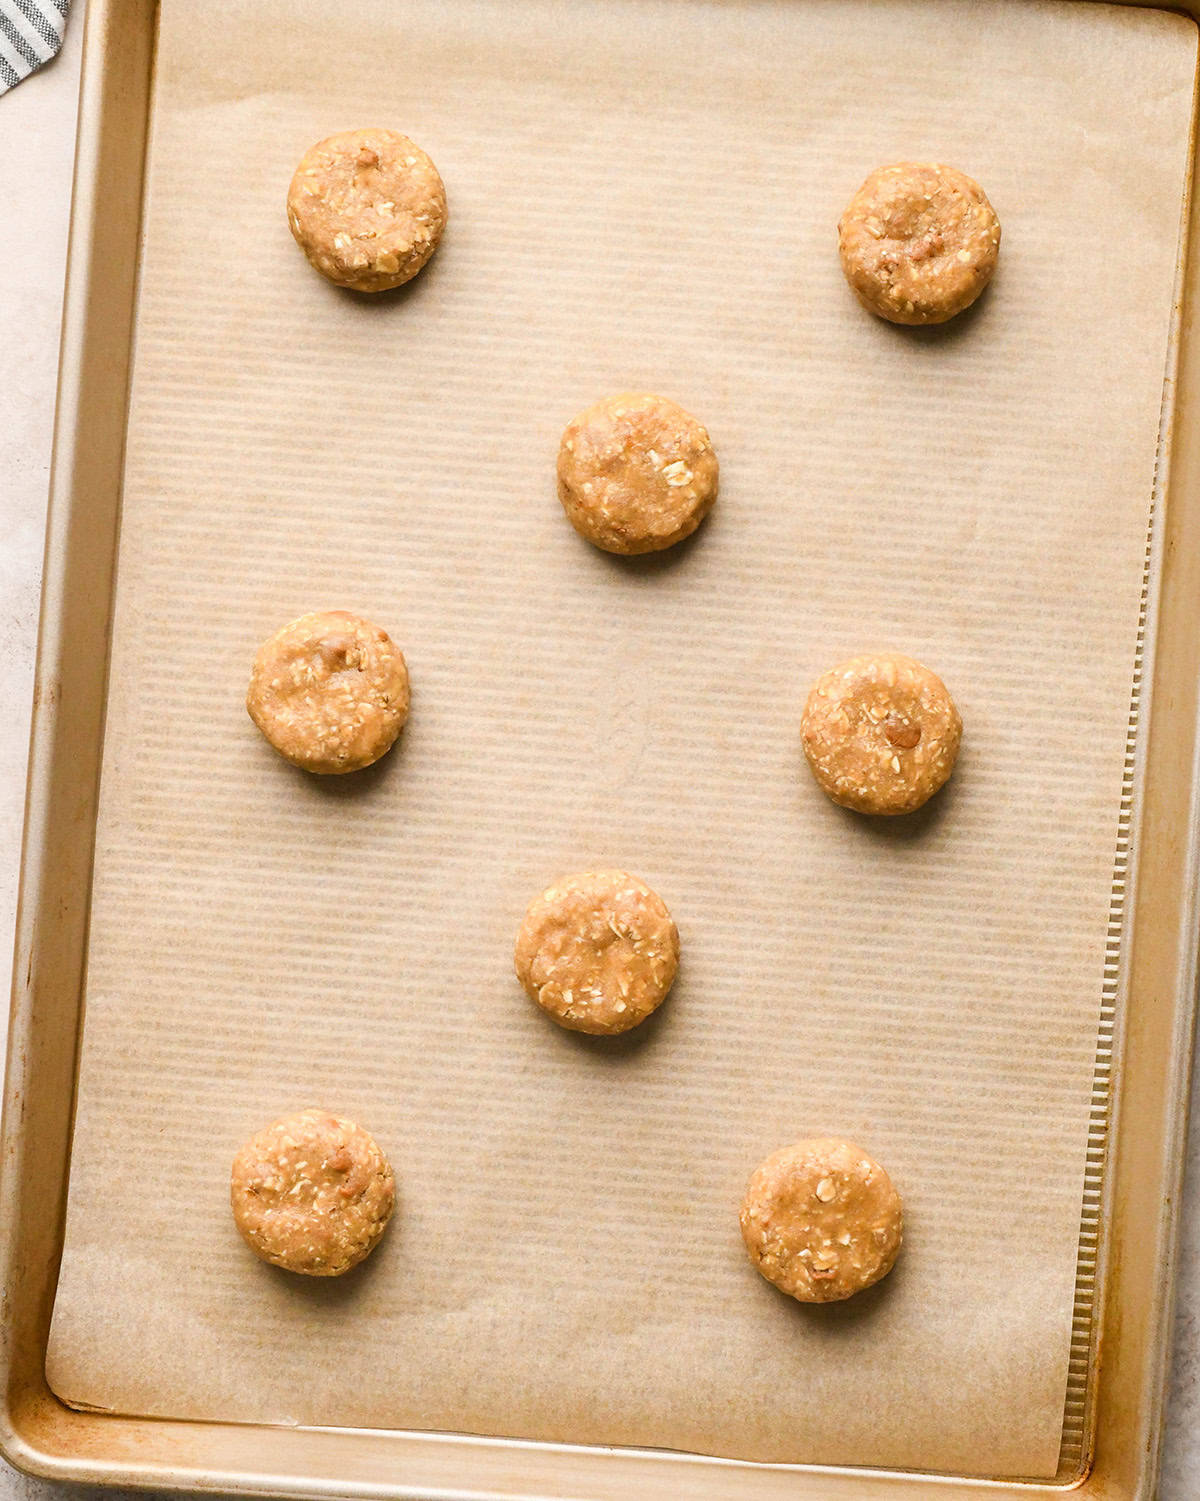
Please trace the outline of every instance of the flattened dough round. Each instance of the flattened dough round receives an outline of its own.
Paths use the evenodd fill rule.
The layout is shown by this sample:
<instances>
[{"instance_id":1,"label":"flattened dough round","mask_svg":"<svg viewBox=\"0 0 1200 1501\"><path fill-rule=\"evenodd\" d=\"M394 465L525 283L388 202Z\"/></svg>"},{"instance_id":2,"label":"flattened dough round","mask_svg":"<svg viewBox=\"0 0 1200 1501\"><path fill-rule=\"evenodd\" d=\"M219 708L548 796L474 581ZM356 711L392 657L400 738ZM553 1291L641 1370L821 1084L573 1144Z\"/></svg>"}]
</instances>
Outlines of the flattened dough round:
<instances>
[{"instance_id":1,"label":"flattened dough round","mask_svg":"<svg viewBox=\"0 0 1200 1501\"><path fill-rule=\"evenodd\" d=\"M287 192L287 217L294 237L312 265L334 284L362 292L379 292L399 286L414 277L431 258L446 224L447 210L443 181L428 155L403 134L390 129L368 128L337 133L312 146L300 161Z\"/></svg>"},{"instance_id":2,"label":"flattened dough round","mask_svg":"<svg viewBox=\"0 0 1200 1501\"><path fill-rule=\"evenodd\" d=\"M361 769L381 758L394 743L406 719L409 706L409 681L404 655L383 629L350 612L336 610L305 615L289 623L263 644L254 661L246 701L249 714L270 744L290 762L316 774L339 774Z\"/></svg>"},{"instance_id":3,"label":"flattened dough round","mask_svg":"<svg viewBox=\"0 0 1200 1501\"><path fill-rule=\"evenodd\" d=\"M356 1124L319 1109L307 1109L274 1122L249 1139L234 1158L231 1176L231 1206L238 1230L255 1253L272 1264L303 1275L329 1277L343 1274L368 1256L382 1236L394 1208L395 1184L391 1167L372 1136Z\"/></svg>"},{"instance_id":4,"label":"flattened dough round","mask_svg":"<svg viewBox=\"0 0 1200 1501\"><path fill-rule=\"evenodd\" d=\"M858 1147L841 1139L819 1138L799 1142L773 1153L752 1174L739 1219L747 1250L759 1273L784 1292L803 1302L830 1302L845 1299L877 1282L893 1268L902 1240L902 1203L887 1173Z\"/></svg>"},{"instance_id":5,"label":"flattened dough round","mask_svg":"<svg viewBox=\"0 0 1200 1501\"><path fill-rule=\"evenodd\" d=\"M557 464L559 498L575 530L601 549L618 554L635 555L667 549L693 533L715 503L718 485L718 463L705 427L675 403L654 394L625 393L601 400L577 416L563 432Z\"/></svg>"},{"instance_id":6,"label":"flattened dough round","mask_svg":"<svg viewBox=\"0 0 1200 1501\"><path fill-rule=\"evenodd\" d=\"M943 323L974 303L991 279L997 262L1001 233L997 216L979 184L959 170L937 163L901 163L874 170L855 194L839 223L839 249L845 277L867 309L892 322L913 325Z\"/></svg>"},{"instance_id":7,"label":"flattened dough round","mask_svg":"<svg viewBox=\"0 0 1200 1501\"><path fill-rule=\"evenodd\" d=\"M811 691L802 717L802 740L807 759L818 782L834 802L861 813L899 816L917 809L942 787L953 770L961 740L962 720L941 678L918 662L895 652L854 657L822 675Z\"/></svg>"},{"instance_id":8,"label":"flattened dough round","mask_svg":"<svg viewBox=\"0 0 1200 1501\"><path fill-rule=\"evenodd\" d=\"M664 1000L675 978L679 955L679 935L667 907L656 893L639 878L617 869L576 874L551 886L529 905L518 934L515 952L516 973L529 996L566 1029L595 1034L617 1034L633 1028L647 1018Z\"/></svg>"}]
</instances>

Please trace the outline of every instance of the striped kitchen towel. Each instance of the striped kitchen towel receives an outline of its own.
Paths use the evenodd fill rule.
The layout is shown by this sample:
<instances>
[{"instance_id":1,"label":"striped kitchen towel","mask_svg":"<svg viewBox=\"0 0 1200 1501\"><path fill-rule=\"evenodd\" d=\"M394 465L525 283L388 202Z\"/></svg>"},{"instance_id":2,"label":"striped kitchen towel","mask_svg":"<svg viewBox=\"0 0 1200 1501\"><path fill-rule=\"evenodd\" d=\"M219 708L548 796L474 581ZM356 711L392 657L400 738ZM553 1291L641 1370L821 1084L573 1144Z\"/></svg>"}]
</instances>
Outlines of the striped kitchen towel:
<instances>
[{"instance_id":1,"label":"striped kitchen towel","mask_svg":"<svg viewBox=\"0 0 1200 1501\"><path fill-rule=\"evenodd\" d=\"M0 0L0 95L12 88L56 55L61 47L70 0Z\"/></svg>"}]
</instances>

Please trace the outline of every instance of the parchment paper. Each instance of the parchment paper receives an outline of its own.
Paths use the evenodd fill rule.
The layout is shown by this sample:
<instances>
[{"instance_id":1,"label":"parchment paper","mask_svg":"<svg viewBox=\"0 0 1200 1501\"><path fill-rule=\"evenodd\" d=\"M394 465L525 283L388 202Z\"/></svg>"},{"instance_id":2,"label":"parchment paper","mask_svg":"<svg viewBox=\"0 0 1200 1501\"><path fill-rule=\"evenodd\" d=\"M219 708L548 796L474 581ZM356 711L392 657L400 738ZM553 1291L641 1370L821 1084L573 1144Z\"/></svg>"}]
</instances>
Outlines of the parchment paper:
<instances>
[{"instance_id":1,"label":"parchment paper","mask_svg":"<svg viewBox=\"0 0 1200 1501\"><path fill-rule=\"evenodd\" d=\"M1196 30L1181 17L1087 4L747 3L318 0L164 1L74 1162L49 1377L68 1402L143 1414L450 1430L738 1456L1050 1476L1062 1428L1086 1136L1196 53ZM348 1113L377 1134L399 1174L399 1214L380 1252L336 1284L287 1278L245 1251L227 1211L228 1164L246 1133L310 1102ZM598 863L628 866L662 892L683 934L682 977L660 1017L622 1044L559 1032L526 1001L511 973L511 943L525 903L555 876ZM977 310L941 331L899 331L864 314L843 284L834 246L837 215L870 167L899 158L946 159L980 178L1004 222L1001 270ZM776 1146L810 1133L847 1134L885 1162L906 1200L906 1249L893 1276L849 1305L807 1310L777 1295L744 1258L736 1212L749 1170ZM708 423L723 466L719 506L692 545L632 564L594 552L565 523L552 484L560 428L585 403L620 388L661 390ZM376 771L345 780L305 778L261 742L241 703L256 645L292 615L326 606L359 609L389 628L409 656L414 709L400 746ZM803 767L797 721L811 679L845 654L888 645L916 654L946 677L967 725L960 768L947 792L911 821L867 822L829 804ZM452 225L433 264L406 293L365 300L323 284L290 242L282 201L295 160L320 135L368 121L402 127L431 152L447 180Z\"/></svg>"}]
</instances>

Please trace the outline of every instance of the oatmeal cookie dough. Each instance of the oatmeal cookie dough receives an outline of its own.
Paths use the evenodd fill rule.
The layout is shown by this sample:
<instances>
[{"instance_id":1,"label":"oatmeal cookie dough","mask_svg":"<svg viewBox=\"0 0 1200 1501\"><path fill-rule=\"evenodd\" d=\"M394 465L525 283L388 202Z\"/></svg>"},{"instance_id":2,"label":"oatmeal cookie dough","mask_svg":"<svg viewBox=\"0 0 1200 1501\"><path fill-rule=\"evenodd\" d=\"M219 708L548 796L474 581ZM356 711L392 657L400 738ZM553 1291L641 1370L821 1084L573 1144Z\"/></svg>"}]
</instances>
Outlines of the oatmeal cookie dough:
<instances>
[{"instance_id":1,"label":"oatmeal cookie dough","mask_svg":"<svg viewBox=\"0 0 1200 1501\"><path fill-rule=\"evenodd\" d=\"M267 740L288 761L316 774L340 774L364 768L382 757L397 739L409 709L409 680L404 656L383 629L350 612L337 610L307 614L289 623L263 644L254 661L246 701L248 713Z\"/></svg>"},{"instance_id":2,"label":"oatmeal cookie dough","mask_svg":"<svg viewBox=\"0 0 1200 1501\"><path fill-rule=\"evenodd\" d=\"M801 720L804 752L819 784L834 802L861 813L899 816L917 810L945 784L953 769L961 741L962 721L942 679L917 661L894 652L854 657L822 675L811 691Z\"/></svg>"},{"instance_id":3,"label":"oatmeal cookie dough","mask_svg":"<svg viewBox=\"0 0 1200 1501\"><path fill-rule=\"evenodd\" d=\"M337 285L362 292L381 292L413 279L434 253L446 224L447 210L443 182L431 159L405 135L390 129L368 128L337 133L312 146L299 163L288 190L287 215L292 234L314 268Z\"/></svg>"},{"instance_id":4,"label":"oatmeal cookie dough","mask_svg":"<svg viewBox=\"0 0 1200 1501\"><path fill-rule=\"evenodd\" d=\"M278 1120L247 1140L234 1159L231 1176L231 1205L238 1231L258 1256L275 1265L303 1275L329 1277L343 1274L368 1256L382 1236L394 1208L395 1186L392 1170L372 1136L357 1125L319 1109L308 1109Z\"/></svg>"},{"instance_id":5,"label":"oatmeal cookie dough","mask_svg":"<svg viewBox=\"0 0 1200 1501\"><path fill-rule=\"evenodd\" d=\"M902 1242L902 1205L888 1174L859 1148L843 1140L819 1138L802 1141L773 1153L752 1174L740 1215L741 1232L752 1262L765 1278L786 1293L803 1302L841 1301L877 1282L892 1269Z\"/></svg>"},{"instance_id":6,"label":"oatmeal cookie dough","mask_svg":"<svg viewBox=\"0 0 1200 1501\"><path fill-rule=\"evenodd\" d=\"M577 874L552 885L531 903L519 929L515 952L516 973L529 996L566 1029L601 1035L623 1033L645 1020L664 1000L675 978L679 955L679 934L666 906L652 889L636 877L618 869Z\"/></svg>"},{"instance_id":7,"label":"oatmeal cookie dough","mask_svg":"<svg viewBox=\"0 0 1200 1501\"><path fill-rule=\"evenodd\" d=\"M979 184L962 172L942 164L902 163L874 170L850 202L838 225L840 258L846 278L866 308L891 322L912 325L946 322L972 304L988 284L996 267L1001 234L997 216Z\"/></svg>"},{"instance_id":8,"label":"oatmeal cookie dough","mask_svg":"<svg viewBox=\"0 0 1200 1501\"><path fill-rule=\"evenodd\" d=\"M678 405L658 395L626 393L601 400L577 416L564 430L557 463L558 495L569 519L578 532L602 550L633 556L669 548L693 533L710 510L717 496L718 464L706 429Z\"/></svg>"}]
</instances>

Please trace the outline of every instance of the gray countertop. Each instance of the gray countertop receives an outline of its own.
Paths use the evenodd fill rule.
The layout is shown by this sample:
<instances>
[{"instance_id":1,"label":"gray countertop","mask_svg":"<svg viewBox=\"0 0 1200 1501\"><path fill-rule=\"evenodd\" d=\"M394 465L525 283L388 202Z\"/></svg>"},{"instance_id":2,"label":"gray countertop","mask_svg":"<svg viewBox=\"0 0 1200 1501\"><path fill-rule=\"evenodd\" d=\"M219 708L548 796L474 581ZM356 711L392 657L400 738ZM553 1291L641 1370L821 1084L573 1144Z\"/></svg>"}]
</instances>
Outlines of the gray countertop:
<instances>
[{"instance_id":1,"label":"gray countertop","mask_svg":"<svg viewBox=\"0 0 1200 1501\"><path fill-rule=\"evenodd\" d=\"M5 626L5 651L0 656L0 905L0 945L6 972L14 925L34 653L35 648L82 31L82 0L77 0L63 53L55 62L0 101L0 267L0 321L5 353L5 376L0 389L0 606ZM1161 1501L1191 1501L1200 1491L1200 1077L1193 1080L1193 1126L1189 1145L1175 1339ZM82 1492L23 1477L0 1462L0 1501L40 1501L79 1496Z\"/></svg>"}]
</instances>

